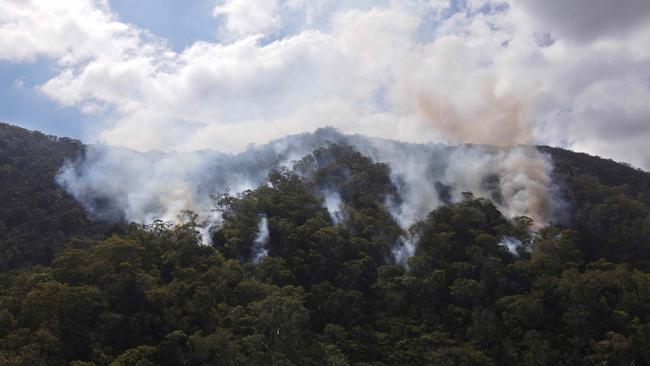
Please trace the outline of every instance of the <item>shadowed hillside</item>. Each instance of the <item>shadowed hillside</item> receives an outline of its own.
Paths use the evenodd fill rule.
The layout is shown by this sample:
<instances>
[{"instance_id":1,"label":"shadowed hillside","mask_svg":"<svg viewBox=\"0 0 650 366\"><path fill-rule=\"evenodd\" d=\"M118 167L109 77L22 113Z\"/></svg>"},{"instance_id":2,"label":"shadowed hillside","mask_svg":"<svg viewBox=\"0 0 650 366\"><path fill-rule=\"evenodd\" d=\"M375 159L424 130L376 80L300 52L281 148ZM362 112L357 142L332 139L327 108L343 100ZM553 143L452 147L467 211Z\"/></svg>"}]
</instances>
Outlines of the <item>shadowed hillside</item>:
<instances>
[{"instance_id":1,"label":"shadowed hillside","mask_svg":"<svg viewBox=\"0 0 650 366\"><path fill-rule=\"evenodd\" d=\"M600 258L634 264L647 269L650 265L650 173L613 161L557 148L540 147L541 150L551 154L556 174L556 179L562 188L562 195L567 202L566 225L580 232L578 244L586 258L593 260Z\"/></svg>"},{"instance_id":2,"label":"shadowed hillside","mask_svg":"<svg viewBox=\"0 0 650 366\"><path fill-rule=\"evenodd\" d=\"M64 160L72 158L82 153L84 148L80 142L72 139L55 137L9 125L0 123L0 270L42 263L48 263L70 238L76 235L92 235L102 232L102 227L95 224L87 218L87 213L70 195L55 182L55 177Z\"/></svg>"}]
</instances>

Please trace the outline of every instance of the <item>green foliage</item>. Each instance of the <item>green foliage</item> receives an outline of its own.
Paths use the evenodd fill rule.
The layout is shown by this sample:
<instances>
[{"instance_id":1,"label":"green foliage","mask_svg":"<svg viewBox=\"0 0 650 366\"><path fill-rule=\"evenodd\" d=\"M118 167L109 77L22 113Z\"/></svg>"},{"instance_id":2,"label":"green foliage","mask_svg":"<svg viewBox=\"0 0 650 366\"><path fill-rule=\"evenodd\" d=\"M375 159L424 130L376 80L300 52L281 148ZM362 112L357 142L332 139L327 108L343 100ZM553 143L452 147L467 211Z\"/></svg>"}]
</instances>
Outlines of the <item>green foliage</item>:
<instances>
[{"instance_id":1,"label":"green foliage","mask_svg":"<svg viewBox=\"0 0 650 366\"><path fill-rule=\"evenodd\" d=\"M15 268L48 263L62 248L64 244L76 235L92 236L106 232L106 226L89 221L86 211L68 193L55 182L55 177L65 159L71 159L83 154L84 148L80 142L72 139L49 136L1 123L0 125L0 272Z\"/></svg>"},{"instance_id":2,"label":"green foliage","mask_svg":"<svg viewBox=\"0 0 650 366\"><path fill-rule=\"evenodd\" d=\"M203 245L195 229L196 215L185 211L178 227L158 221L150 225L118 225L111 236L79 235L83 227L95 229L85 216L71 216L76 228L55 240L45 228L34 248L18 237L28 238L39 225L22 219L18 225L2 217L3 243L3 269L14 268L0 275L0 365L553 365L650 365L650 303L648 174L559 150L551 150L573 215L563 224L534 231L529 218L506 219L489 200L465 194L465 200L438 208L412 227L409 234L417 239L417 249L406 265L395 264L391 251L402 232L384 205L391 200L400 200L385 165L377 164L345 145L333 145L313 152L298 163L294 171L273 171L263 185L240 195L220 194L213 196L217 208L223 215L223 224L213 235L213 246ZM262 216L267 218L269 230L268 256L253 264L253 245ZM343 222L334 222L323 205L324 192L338 192L342 198ZM32 211L32 200L13 188L18 199L1 207L3 216L19 207ZM50 258L20 257L52 242ZM518 239L523 247L514 255L500 243L505 237ZM21 139L44 138L37 135L3 143L0 148L15 155ZM31 187L47 196L57 191L57 187ZM608 176L615 173L625 175L624 181ZM56 206L63 216L69 206ZM69 142L49 140L45 145Z\"/></svg>"},{"instance_id":3,"label":"green foliage","mask_svg":"<svg viewBox=\"0 0 650 366\"><path fill-rule=\"evenodd\" d=\"M603 258L615 262L628 263L640 268L650 268L650 173L608 160L596 158L587 155L554 148L542 147L542 151L548 152L552 155L556 174L563 187L563 195L568 201L568 213L565 224L579 232L577 245L587 260L596 260Z\"/></svg>"}]
</instances>

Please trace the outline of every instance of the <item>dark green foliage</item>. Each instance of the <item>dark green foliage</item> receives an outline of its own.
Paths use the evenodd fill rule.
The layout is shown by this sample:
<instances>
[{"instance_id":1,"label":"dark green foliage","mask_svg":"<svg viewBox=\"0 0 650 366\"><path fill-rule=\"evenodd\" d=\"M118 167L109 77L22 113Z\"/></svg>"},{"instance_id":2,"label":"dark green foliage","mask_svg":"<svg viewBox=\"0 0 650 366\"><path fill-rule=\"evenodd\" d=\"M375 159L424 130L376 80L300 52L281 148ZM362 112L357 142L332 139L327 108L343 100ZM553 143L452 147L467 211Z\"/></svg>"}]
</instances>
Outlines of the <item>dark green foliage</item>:
<instances>
[{"instance_id":1,"label":"dark green foliage","mask_svg":"<svg viewBox=\"0 0 650 366\"><path fill-rule=\"evenodd\" d=\"M569 204L566 224L580 233L577 245L589 261L604 258L611 261L629 263L641 268L650 268L650 174L613 161L592 157L587 155L554 148L542 147L542 151L550 153L553 158L556 174L564 189L563 194Z\"/></svg>"},{"instance_id":2,"label":"dark green foliage","mask_svg":"<svg viewBox=\"0 0 650 366\"><path fill-rule=\"evenodd\" d=\"M303 181L297 174L287 171L275 171L270 174L267 183L252 191L245 192L237 198L224 194L215 197L218 209L223 212L224 224L213 236L214 245L227 257L246 261L252 258L252 243L257 233L257 225L262 214L268 219L270 238L268 245L269 256L283 258L283 265L297 284L306 287L327 281L344 288L367 290L376 278L375 268L390 260L392 245L402 232L385 208L383 203L388 195L396 194L389 177L387 165L374 163L346 145L333 145L328 148L319 149L299 162L297 170L308 177ZM344 205L345 225L334 225L320 198L315 194L324 190L340 191Z\"/></svg>"},{"instance_id":3,"label":"dark green foliage","mask_svg":"<svg viewBox=\"0 0 650 366\"><path fill-rule=\"evenodd\" d=\"M72 219L76 229L65 233L52 251L53 259L38 257L38 265L6 272L0 277L0 365L523 365L650 365L650 298L648 174L562 150L551 150L572 213L563 225L532 231L530 218L505 219L491 201L466 194L464 201L440 207L410 229L409 235L417 239L417 249L406 265L395 264L390 251L403 233L384 205L399 198L390 180L388 167L371 161L346 145L333 145L313 152L297 164L296 171L274 171L260 187L237 196L222 194L214 196L217 209L223 213L224 223L213 235L213 246L201 245L192 212L184 212L186 224L176 226L158 221L150 225L118 225L113 236L101 238L71 237L92 226L82 211ZM55 185L32 186L20 191L13 178L1 180L18 198L9 205L0 204L0 213L14 210L13 204L32 210L32 199L24 195L59 192ZM269 226L268 256L254 264L252 248L263 216ZM336 224L323 205L324 193L340 192L344 220ZM34 221L22 221L10 230L29 233L29 227L51 244L50 231L41 231ZM515 256L502 243L505 237L523 243ZM42 143L57 151L62 141L50 139ZM15 241L27 254L30 242ZM52 151L43 164L55 164ZM80 151L71 148L63 157ZM624 174L624 181L609 175ZM27 134L23 139L44 138Z\"/></svg>"},{"instance_id":4,"label":"dark green foliage","mask_svg":"<svg viewBox=\"0 0 650 366\"><path fill-rule=\"evenodd\" d=\"M49 136L0 123L0 271L37 264L48 263L70 238L76 235L90 236L106 230L101 226L90 222L84 209L55 182L55 177L64 160L82 154L84 147L80 142L72 139Z\"/></svg>"}]
</instances>

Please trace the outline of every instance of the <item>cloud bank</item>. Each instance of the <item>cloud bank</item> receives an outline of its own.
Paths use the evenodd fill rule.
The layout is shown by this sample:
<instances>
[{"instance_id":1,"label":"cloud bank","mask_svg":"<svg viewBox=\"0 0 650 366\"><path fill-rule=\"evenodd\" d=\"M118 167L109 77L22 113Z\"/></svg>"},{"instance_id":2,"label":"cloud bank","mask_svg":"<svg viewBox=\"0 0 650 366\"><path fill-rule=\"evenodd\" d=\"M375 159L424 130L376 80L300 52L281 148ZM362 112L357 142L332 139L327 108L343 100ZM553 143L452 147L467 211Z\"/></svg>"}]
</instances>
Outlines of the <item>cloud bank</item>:
<instances>
[{"instance_id":1,"label":"cloud bank","mask_svg":"<svg viewBox=\"0 0 650 366\"><path fill-rule=\"evenodd\" d=\"M214 2L215 40L195 43L177 53L164 40L135 25L124 23L105 0L8 0L0 3L0 60L19 63L45 58L52 60L57 74L38 87L39 92L63 106L76 107L99 120L88 138L139 150L188 151L211 148L227 152L243 151L250 142L260 144L285 135L330 125L344 131L416 142L488 143L507 146L523 143L542 143L560 145L626 161L646 169L650 167L648 146L650 109L650 5L644 0L607 1L475 0L462 1L426 0L359 1L352 3L333 0L230 0Z\"/></svg>"}]
</instances>

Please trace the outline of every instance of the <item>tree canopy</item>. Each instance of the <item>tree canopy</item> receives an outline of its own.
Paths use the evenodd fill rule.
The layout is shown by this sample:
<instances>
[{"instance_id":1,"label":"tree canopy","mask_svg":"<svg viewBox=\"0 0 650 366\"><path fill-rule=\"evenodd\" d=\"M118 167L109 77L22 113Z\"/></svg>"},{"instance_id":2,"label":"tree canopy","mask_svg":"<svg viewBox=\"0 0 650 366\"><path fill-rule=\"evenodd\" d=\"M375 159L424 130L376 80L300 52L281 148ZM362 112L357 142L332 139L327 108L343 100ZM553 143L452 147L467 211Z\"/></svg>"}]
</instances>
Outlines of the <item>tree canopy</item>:
<instances>
[{"instance_id":1,"label":"tree canopy","mask_svg":"<svg viewBox=\"0 0 650 366\"><path fill-rule=\"evenodd\" d=\"M56 221L49 231L40 226L49 222L14 218L14 209L35 210L33 195L53 196L59 188L29 182L44 178L31 177L24 191L13 188L17 199L2 202L2 271L0 285L0 365L548 365L650 365L650 207L648 174L614 163L550 148L569 206L569 220L534 231L529 217L505 218L490 200L466 194L464 200L439 207L405 232L389 214L388 201L399 198L386 164L376 163L345 145L333 145L314 151L298 162L294 170L274 170L260 186L237 195L214 192L215 209L222 214L223 224L210 234L212 245L205 245L193 219L177 225L158 221L148 225L119 223L109 229L88 219L82 209L60 192L67 205L50 207L50 200L43 205L57 220L67 214L73 225L65 232L65 220ZM58 158L81 151L78 142L56 140L39 135L0 140L3 156L11 156L1 169L20 167L27 150L20 150L21 139L45 139L43 144L54 149L70 148L42 159L52 175ZM393 255L397 240L407 235L416 241L414 254L402 264ZM335 219L325 207L325 192L339 192L342 220ZM263 217L269 229L265 255L255 259L255 244ZM29 250L39 251L46 242L52 244L49 257L29 258ZM23 172L0 180L7 187L32 173ZM14 248L23 248L24 257L9 254ZM53 243L51 233L61 231L61 236ZM628 176L624 179L611 178L612 173ZM30 235L39 240L20 241Z\"/></svg>"}]
</instances>

